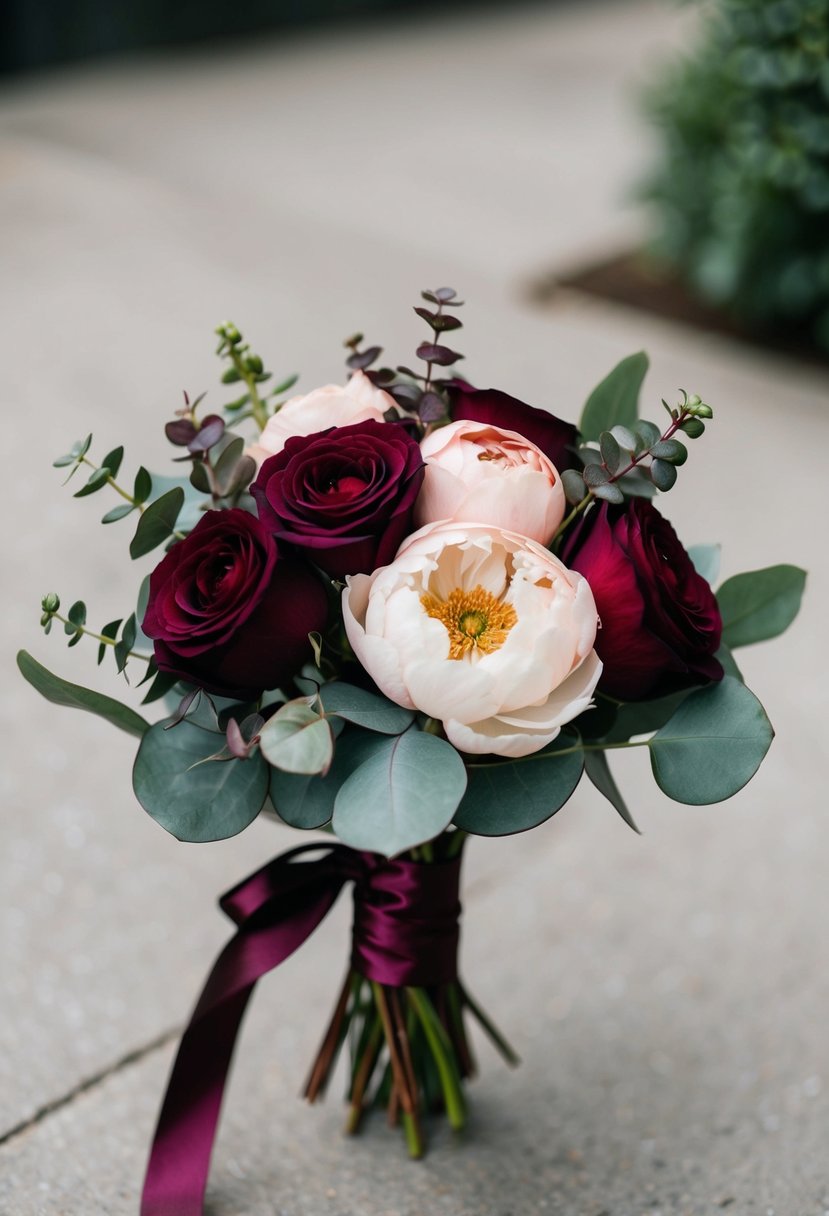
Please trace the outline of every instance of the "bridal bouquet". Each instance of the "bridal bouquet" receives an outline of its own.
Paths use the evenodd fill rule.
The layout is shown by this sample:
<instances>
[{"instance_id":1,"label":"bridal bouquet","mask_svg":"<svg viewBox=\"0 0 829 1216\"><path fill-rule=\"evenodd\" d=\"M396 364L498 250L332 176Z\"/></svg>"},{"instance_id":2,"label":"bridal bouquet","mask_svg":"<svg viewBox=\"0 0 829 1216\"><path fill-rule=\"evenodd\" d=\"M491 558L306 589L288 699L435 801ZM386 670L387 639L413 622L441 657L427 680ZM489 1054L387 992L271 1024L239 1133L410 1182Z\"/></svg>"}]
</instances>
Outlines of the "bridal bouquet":
<instances>
[{"instance_id":1,"label":"bridal bouquet","mask_svg":"<svg viewBox=\"0 0 829 1216\"><path fill-rule=\"evenodd\" d=\"M354 923L350 963L305 1090L310 1101L323 1093L337 1057L348 1043L348 1131L376 1106L402 1127L411 1155L423 1153L425 1115L442 1110L456 1129L465 1123L465 1081L476 1069L467 1024L474 1018L511 1064L515 1054L457 974L461 850L470 835L499 836L537 827L562 807L585 774L633 829L636 825L607 762L614 748L646 750L657 786L678 802L707 805L735 794L754 775L774 735L764 709L743 682L732 649L782 633L797 613L805 575L783 564L730 578L715 592L717 546L686 549L653 501L671 488L713 412L696 394L665 403L662 424L637 417L647 358L641 353L623 360L590 395L577 426L497 390L476 388L453 370L462 356L446 344L461 327L455 291L440 287L414 309L431 333L416 349L416 368L378 366L382 349L348 339L348 381L284 400L293 380L278 384L233 324L220 325L218 352L236 397L214 413L188 397L165 429L182 475L158 477L142 467L124 484L121 446L94 462L91 435L54 463L88 476L75 497L113 491L119 500L101 522L131 521L130 557L163 551L125 617L92 629L82 600L63 611L56 593L43 597L41 625L62 627L72 647L88 636L160 717L151 724L136 708L52 674L23 650L17 659L23 676L49 700L94 712L139 739L132 786L144 810L181 841L204 842L238 834L263 811L300 830L328 833L273 860L221 899L238 930L215 964L181 1044L156 1132L144 1193L144 1216L201 1213L210 1153L237 1029L254 983L307 939L347 883L353 883Z\"/></svg>"}]
</instances>

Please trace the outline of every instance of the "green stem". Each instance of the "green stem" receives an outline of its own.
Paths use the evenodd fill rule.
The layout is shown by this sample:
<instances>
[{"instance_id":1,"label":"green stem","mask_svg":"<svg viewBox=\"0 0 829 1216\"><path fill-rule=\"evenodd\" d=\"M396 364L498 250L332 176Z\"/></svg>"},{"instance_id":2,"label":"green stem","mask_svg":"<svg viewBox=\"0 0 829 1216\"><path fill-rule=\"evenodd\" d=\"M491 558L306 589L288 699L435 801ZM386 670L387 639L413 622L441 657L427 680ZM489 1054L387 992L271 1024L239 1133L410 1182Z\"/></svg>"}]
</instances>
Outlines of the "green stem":
<instances>
[{"instance_id":1,"label":"green stem","mask_svg":"<svg viewBox=\"0 0 829 1216\"><path fill-rule=\"evenodd\" d=\"M106 479L107 484L117 493L141 513L146 509L145 504L138 502L135 497L118 484L110 474ZM97 466L85 456L83 456L80 461L97 472L101 466Z\"/></svg>"},{"instance_id":2,"label":"green stem","mask_svg":"<svg viewBox=\"0 0 829 1216\"><path fill-rule=\"evenodd\" d=\"M468 834L463 829L455 829L449 836L447 842L445 856L447 860L451 859L457 856L460 851Z\"/></svg>"},{"instance_id":3,"label":"green stem","mask_svg":"<svg viewBox=\"0 0 829 1216\"><path fill-rule=\"evenodd\" d=\"M233 346L229 345L229 354L235 369L243 380L249 393L252 415L260 430L264 430L268 420L268 415L266 407L258 391L255 373L251 372L246 366L242 358Z\"/></svg>"},{"instance_id":4,"label":"green stem","mask_svg":"<svg viewBox=\"0 0 829 1216\"><path fill-rule=\"evenodd\" d=\"M52 618L57 620L77 633L80 633L89 637L102 644L113 647L117 644L117 640L105 636L88 629L84 626L75 624L58 612L50 613ZM149 662L153 656L145 653L130 650L128 653L129 657L137 658Z\"/></svg>"},{"instance_id":5,"label":"green stem","mask_svg":"<svg viewBox=\"0 0 829 1216\"><path fill-rule=\"evenodd\" d=\"M604 744L580 744L541 755L537 753L489 764L473 763L465 765L469 769L487 769L506 765L552 758L582 752L602 751L643 746L649 746L649 740L626 741Z\"/></svg>"},{"instance_id":6,"label":"green stem","mask_svg":"<svg viewBox=\"0 0 829 1216\"><path fill-rule=\"evenodd\" d=\"M496 1027L482 1009L473 999L463 986L459 984L461 998L466 1006L479 1023L503 1058L509 1065L514 1067L520 1065L520 1058L506 1039Z\"/></svg>"},{"instance_id":7,"label":"green stem","mask_svg":"<svg viewBox=\"0 0 829 1216\"><path fill-rule=\"evenodd\" d=\"M587 493L583 499L576 505L559 526L549 544L550 549L574 520L596 496L593 489L588 489ZM650 455L650 447L638 455L634 455L628 465L609 476L608 480L605 484L610 485L621 479L637 467L646 456ZM661 436L659 442L663 442L673 437L683 424L691 415L688 411L682 410L677 418L673 420L671 424Z\"/></svg>"},{"instance_id":8,"label":"green stem","mask_svg":"<svg viewBox=\"0 0 829 1216\"><path fill-rule=\"evenodd\" d=\"M421 988L406 987L407 996L421 1023L430 1050L436 1063L442 1087L448 1120L453 1129L458 1130L462 1129L465 1123L465 1103L459 1076L456 1069L453 1054L444 1029L425 991Z\"/></svg>"}]
</instances>

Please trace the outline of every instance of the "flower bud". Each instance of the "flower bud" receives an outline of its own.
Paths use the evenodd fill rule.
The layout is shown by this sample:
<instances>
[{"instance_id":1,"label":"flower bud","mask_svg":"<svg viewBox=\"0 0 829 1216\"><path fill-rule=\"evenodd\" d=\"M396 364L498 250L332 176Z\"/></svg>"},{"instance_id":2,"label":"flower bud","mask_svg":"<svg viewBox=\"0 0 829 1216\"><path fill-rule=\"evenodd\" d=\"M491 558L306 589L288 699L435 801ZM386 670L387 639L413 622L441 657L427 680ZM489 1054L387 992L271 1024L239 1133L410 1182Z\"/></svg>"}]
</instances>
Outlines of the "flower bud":
<instances>
[{"instance_id":1,"label":"flower bud","mask_svg":"<svg viewBox=\"0 0 829 1216\"><path fill-rule=\"evenodd\" d=\"M51 591L42 597L41 606L44 613L50 615L58 611L60 607L60 600L58 595Z\"/></svg>"}]
</instances>

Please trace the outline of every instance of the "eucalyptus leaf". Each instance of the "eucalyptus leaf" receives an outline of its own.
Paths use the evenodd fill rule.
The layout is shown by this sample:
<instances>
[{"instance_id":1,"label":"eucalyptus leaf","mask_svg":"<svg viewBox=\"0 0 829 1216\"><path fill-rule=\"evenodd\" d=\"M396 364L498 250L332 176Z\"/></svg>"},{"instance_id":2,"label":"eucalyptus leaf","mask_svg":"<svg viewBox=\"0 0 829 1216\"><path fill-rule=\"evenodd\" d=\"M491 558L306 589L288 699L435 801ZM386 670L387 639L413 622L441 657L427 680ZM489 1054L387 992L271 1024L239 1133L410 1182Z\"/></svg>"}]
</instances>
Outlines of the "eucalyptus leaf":
<instances>
[{"instance_id":1,"label":"eucalyptus leaf","mask_svg":"<svg viewBox=\"0 0 829 1216\"><path fill-rule=\"evenodd\" d=\"M105 513L101 520L101 524L107 524L118 521L124 518L133 512L136 508L132 503L122 503Z\"/></svg>"},{"instance_id":2,"label":"eucalyptus leaf","mask_svg":"<svg viewBox=\"0 0 829 1216\"><path fill-rule=\"evenodd\" d=\"M105 467L100 467L92 472L84 486L73 495L77 498L88 496L102 489L107 482L110 475L109 470Z\"/></svg>"},{"instance_id":3,"label":"eucalyptus leaf","mask_svg":"<svg viewBox=\"0 0 829 1216\"><path fill-rule=\"evenodd\" d=\"M805 585L806 572L792 565L783 564L737 575L727 580L718 590L717 598L723 620L723 640L731 649L773 638L786 630L798 614Z\"/></svg>"},{"instance_id":4,"label":"eucalyptus leaf","mask_svg":"<svg viewBox=\"0 0 829 1216\"><path fill-rule=\"evenodd\" d=\"M144 735L133 767L133 787L140 804L162 826L180 840L198 843L228 838L239 833L255 819L264 804L268 789L268 766L258 753L246 760L233 759L225 762L202 762L222 748L224 736L183 721L166 731L163 722L156 723Z\"/></svg>"},{"instance_id":5,"label":"eucalyptus leaf","mask_svg":"<svg viewBox=\"0 0 829 1216\"><path fill-rule=\"evenodd\" d=\"M25 651L21 649L17 656L17 665L24 678L49 701L57 705L72 707L91 712L130 734L141 738L150 726L137 712L108 696L64 680L44 667Z\"/></svg>"},{"instance_id":6,"label":"eucalyptus leaf","mask_svg":"<svg viewBox=\"0 0 829 1216\"><path fill-rule=\"evenodd\" d=\"M588 440L597 439L602 431L610 430L617 425L632 427L637 418L639 393L648 367L648 357L643 351L623 359L591 393L583 409L579 429L584 438Z\"/></svg>"},{"instance_id":7,"label":"eucalyptus leaf","mask_svg":"<svg viewBox=\"0 0 829 1216\"><path fill-rule=\"evenodd\" d=\"M614 807L627 825L637 834L641 834L629 810L610 770L605 751L586 751L584 755L585 772L592 783Z\"/></svg>"},{"instance_id":8,"label":"eucalyptus leaf","mask_svg":"<svg viewBox=\"0 0 829 1216\"><path fill-rule=\"evenodd\" d=\"M623 451L611 431L603 431L599 437L600 452L604 463L611 474L615 474L619 469L624 461Z\"/></svg>"},{"instance_id":9,"label":"eucalyptus leaf","mask_svg":"<svg viewBox=\"0 0 829 1216\"><path fill-rule=\"evenodd\" d=\"M742 674L728 646L722 644L716 653L715 657L721 664L726 675L732 676L741 682L744 682Z\"/></svg>"},{"instance_id":10,"label":"eucalyptus leaf","mask_svg":"<svg viewBox=\"0 0 829 1216\"><path fill-rule=\"evenodd\" d=\"M774 732L762 705L745 686L732 677L727 676L720 682L695 691L686 698L666 725L661 728L648 743L654 776L661 789L674 800L691 805L706 805L727 799L739 791L756 772L771 743Z\"/></svg>"},{"instance_id":11,"label":"eucalyptus leaf","mask_svg":"<svg viewBox=\"0 0 829 1216\"><path fill-rule=\"evenodd\" d=\"M593 487L594 496L598 499L618 505L624 502L624 496L621 490L617 484L604 484Z\"/></svg>"},{"instance_id":12,"label":"eucalyptus leaf","mask_svg":"<svg viewBox=\"0 0 829 1216\"><path fill-rule=\"evenodd\" d=\"M333 817L333 828L339 838L349 845L392 856L432 839L448 826L463 796L467 779L462 760L456 750L447 742L434 735L411 729L401 735L382 739L372 753L345 781L336 795Z\"/></svg>"},{"instance_id":13,"label":"eucalyptus leaf","mask_svg":"<svg viewBox=\"0 0 829 1216\"><path fill-rule=\"evenodd\" d=\"M137 471L134 483L133 496L137 503L143 504L150 496L153 491L153 480L147 469L142 466Z\"/></svg>"},{"instance_id":14,"label":"eucalyptus leaf","mask_svg":"<svg viewBox=\"0 0 829 1216\"><path fill-rule=\"evenodd\" d=\"M106 455L101 462L101 466L106 468L113 479L116 477L121 466L124 454L124 450L123 446L118 446Z\"/></svg>"},{"instance_id":15,"label":"eucalyptus leaf","mask_svg":"<svg viewBox=\"0 0 829 1216\"><path fill-rule=\"evenodd\" d=\"M687 548L687 552L697 573L701 575L712 587L717 579L719 574L721 554L721 546L717 544L701 544Z\"/></svg>"},{"instance_id":16,"label":"eucalyptus leaf","mask_svg":"<svg viewBox=\"0 0 829 1216\"><path fill-rule=\"evenodd\" d=\"M302 774L315 774L327 772L333 757L333 738L330 723L301 699L285 703L266 723L260 733L260 748L268 763L285 771Z\"/></svg>"},{"instance_id":17,"label":"eucalyptus leaf","mask_svg":"<svg viewBox=\"0 0 829 1216\"><path fill-rule=\"evenodd\" d=\"M631 454L635 451L637 443L636 436L629 427L621 425L614 425L611 429L611 433L621 448L627 453Z\"/></svg>"},{"instance_id":18,"label":"eucalyptus leaf","mask_svg":"<svg viewBox=\"0 0 829 1216\"><path fill-rule=\"evenodd\" d=\"M612 725L604 737L605 743L624 742L636 736L649 735L666 724L690 693L687 688L667 695L637 702L627 702L619 705Z\"/></svg>"},{"instance_id":19,"label":"eucalyptus leaf","mask_svg":"<svg viewBox=\"0 0 829 1216\"><path fill-rule=\"evenodd\" d=\"M585 495L586 489L584 479L581 473L574 469L569 469L561 472L561 480L567 501L573 505L575 505L581 501Z\"/></svg>"},{"instance_id":20,"label":"eucalyptus leaf","mask_svg":"<svg viewBox=\"0 0 829 1216\"><path fill-rule=\"evenodd\" d=\"M136 531L130 546L130 555L134 560L145 555L167 540L175 529L177 520L184 502L184 491L180 486L176 486L149 505L140 517Z\"/></svg>"},{"instance_id":21,"label":"eucalyptus leaf","mask_svg":"<svg viewBox=\"0 0 829 1216\"><path fill-rule=\"evenodd\" d=\"M296 828L307 830L319 828L330 822L333 814L336 796L343 782L376 750L383 745L383 737L373 732L357 729L348 729L336 743L333 762L326 775L294 774L275 768L270 769L270 797L276 813L283 821Z\"/></svg>"},{"instance_id":22,"label":"eucalyptus leaf","mask_svg":"<svg viewBox=\"0 0 829 1216\"><path fill-rule=\"evenodd\" d=\"M635 422L633 429L637 439L637 449L642 450L647 450L660 441L661 437L661 432L658 426L651 422L643 419Z\"/></svg>"},{"instance_id":23,"label":"eucalyptus leaf","mask_svg":"<svg viewBox=\"0 0 829 1216\"><path fill-rule=\"evenodd\" d=\"M663 492L669 491L677 481L677 471L675 466L661 459L654 459L649 468L650 477L657 489Z\"/></svg>"},{"instance_id":24,"label":"eucalyptus leaf","mask_svg":"<svg viewBox=\"0 0 829 1216\"><path fill-rule=\"evenodd\" d=\"M320 700L326 715L334 715L373 731L389 735L399 735L409 727L414 719L414 713L381 696L341 681L333 681L320 688Z\"/></svg>"},{"instance_id":25,"label":"eucalyptus leaf","mask_svg":"<svg viewBox=\"0 0 829 1216\"><path fill-rule=\"evenodd\" d=\"M565 804L577 786L583 772L584 758L576 736L563 733L546 748L521 759L490 763L470 763L467 768L468 784L466 793L454 818L456 826L474 834L486 836L499 836L525 831L547 820Z\"/></svg>"}]
</instances>

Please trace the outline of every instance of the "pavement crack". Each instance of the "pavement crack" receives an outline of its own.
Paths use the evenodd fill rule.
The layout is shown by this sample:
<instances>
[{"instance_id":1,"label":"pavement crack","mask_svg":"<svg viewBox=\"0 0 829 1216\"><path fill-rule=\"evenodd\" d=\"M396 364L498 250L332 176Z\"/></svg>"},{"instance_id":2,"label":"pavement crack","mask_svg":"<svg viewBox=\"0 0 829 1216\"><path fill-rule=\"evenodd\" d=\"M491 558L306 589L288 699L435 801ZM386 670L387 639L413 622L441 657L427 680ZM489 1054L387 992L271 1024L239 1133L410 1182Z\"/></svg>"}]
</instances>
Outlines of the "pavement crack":
<instances>
[{"instance_id":1,"label":"pavement crack","mask_svg":"<svg viewBox=\"0 0 829 1216\"><path fill-rule=\"evenodd\" d=\"M106 1067L86 1078L64 1094L42 1105L32 1115L6 1131L0 1135L0 1148L11 1143L34 1128L45 1120L69 1105L78 1098L100 1086L117 1073L128 1067L141 1061L148 1056L179 1038L183 1029L180 1026L165 1031L149 1042L127 1053Z\"/></svg>"}]
</instances>

